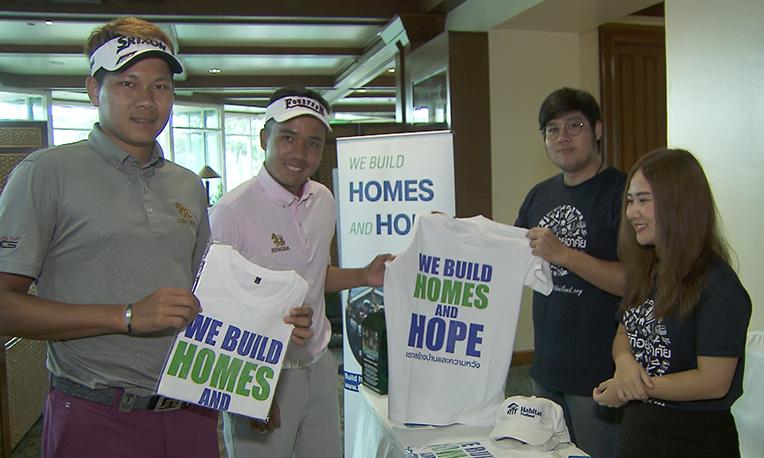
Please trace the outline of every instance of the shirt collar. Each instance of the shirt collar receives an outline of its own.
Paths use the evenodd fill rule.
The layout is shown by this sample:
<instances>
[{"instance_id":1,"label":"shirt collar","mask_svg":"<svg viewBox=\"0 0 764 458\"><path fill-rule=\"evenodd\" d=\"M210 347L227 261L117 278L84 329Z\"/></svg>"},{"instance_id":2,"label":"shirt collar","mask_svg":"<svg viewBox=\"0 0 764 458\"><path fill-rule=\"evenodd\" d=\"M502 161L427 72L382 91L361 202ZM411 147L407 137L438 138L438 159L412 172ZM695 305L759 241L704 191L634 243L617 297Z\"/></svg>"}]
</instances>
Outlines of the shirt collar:
<instances>
[{"instance_id":1,"label":"shirt collar","mask_svg":"<svg viewBox=\"0 0 764 458\"><path fill-rule=\"evenodd\" d=\"M100 127L99 123L95 123L89 135L88 140L91 147L98 153L100 157L120 170L127 166L127 164L131 164L136 168L145 169L156 165L163 160L163 152L159 143L155 141L154 148L150 157L146 164L141 166L133 156L123 150L110 138L106 135Z\"/></svg>"},{"instance_id":2,"label":"shirt collar","mask_svg":"<svg viewBox=\"0 0 764 458\"><path fill-rule=\"evenodd\" d=\"M263 164L257 176L256 181L261 187L269 199L284 207L301 204L307 201L314 195L316 183L309 179L303 186L303 191L301 196L296 196L285 188L274 179Z\"/></svg>"}]
</instances>

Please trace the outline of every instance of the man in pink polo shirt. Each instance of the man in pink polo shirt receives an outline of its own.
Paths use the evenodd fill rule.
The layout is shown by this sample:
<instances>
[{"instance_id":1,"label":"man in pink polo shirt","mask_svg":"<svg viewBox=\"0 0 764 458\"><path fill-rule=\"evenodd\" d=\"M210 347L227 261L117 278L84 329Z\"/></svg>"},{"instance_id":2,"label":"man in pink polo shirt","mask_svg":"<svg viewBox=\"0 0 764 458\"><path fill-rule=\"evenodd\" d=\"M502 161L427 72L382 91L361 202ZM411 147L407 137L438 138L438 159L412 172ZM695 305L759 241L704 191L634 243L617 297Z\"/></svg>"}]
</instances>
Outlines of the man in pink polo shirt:
<instances>
[{"instance_id":1,"label":"man in pink polo shirt","mask_svg":"<svg viewBox=\"0 0 764 458\"><path fill-rule=\"evenodd\" d=\"M331 327L325 313L324 293L360 286L382 286L384 274L384 263L391 255L379 255L364 269L340 269L330 265L330 245L335 229L336 208L333 196L325 186L309 179L319 167L327 135L330 130L328 104L318 93L304 88L288 87L274 92L266 111L266 123L260 135L261 144L266 153L264 165L258 175L225 195L213 208L210 215L213 239L233 245L242 255L260 266L276 270L295 270L310 283L305 301L313 310L313 336L305 346L289 345L276 393L276 404L267 423L252 421L244 417L223 413L226 450L231 457L319 457L336 458L341 456L337 383L337 361L327 349L331 334Z\"/></svg>"}]
</instances>

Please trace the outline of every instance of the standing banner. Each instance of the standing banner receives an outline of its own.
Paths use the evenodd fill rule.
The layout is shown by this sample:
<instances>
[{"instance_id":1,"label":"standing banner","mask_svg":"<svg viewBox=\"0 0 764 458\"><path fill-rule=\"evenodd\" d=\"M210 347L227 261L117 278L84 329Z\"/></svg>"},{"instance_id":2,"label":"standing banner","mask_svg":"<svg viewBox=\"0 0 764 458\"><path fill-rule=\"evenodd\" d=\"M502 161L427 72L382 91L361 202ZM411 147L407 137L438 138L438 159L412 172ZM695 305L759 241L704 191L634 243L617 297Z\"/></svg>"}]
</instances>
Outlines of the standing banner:
<instances>
[{"instance_id":1,"label":"standing banner","mask_svg":"<svg viewBox=\"0 0 764 458\"><path fill-rule=\"evenodd\" d=\"M338 174L335 180L335 195L338 203L337 234L341 268L365 267L377 254L401 252L407 247L416 214L438 211L453 215L455 207L452 133L448 131L378 135L337 139ZM361 323L367 315L383 307L382 288L365 287L343 292L344 352L344 395L345 457L356 457L356 424L360 394L362 354Z\"/></svg>"}]
</instances>

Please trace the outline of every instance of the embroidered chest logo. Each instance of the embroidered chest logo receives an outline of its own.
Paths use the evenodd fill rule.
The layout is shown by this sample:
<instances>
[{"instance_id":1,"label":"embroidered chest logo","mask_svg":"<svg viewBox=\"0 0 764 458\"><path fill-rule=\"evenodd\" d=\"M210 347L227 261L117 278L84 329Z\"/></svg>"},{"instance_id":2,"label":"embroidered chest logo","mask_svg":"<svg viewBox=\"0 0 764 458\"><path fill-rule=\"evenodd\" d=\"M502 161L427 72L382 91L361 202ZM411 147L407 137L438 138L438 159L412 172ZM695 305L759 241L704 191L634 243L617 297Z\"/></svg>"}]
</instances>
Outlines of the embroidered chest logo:
<instances>
[{"instance_id":1,"label":"embroidered chest logo","mask_svg":"<svg viewBox=\"0 0 764 458\"><path fill-rule=\"evenodd\" d=\"M193 215L189 209L178 201L175 205L179 215L176 221L180 224L187 224L192 226L196 225L194 220Z\"/></svg>"},{"instance_id":2,"label":"embroidered chest logo","mask_svg":"<svg viewBox=\"0 0 764 458\"><path fill-rule=\"evenodd\" d=\"M283 237L279 234L271 233L271 239L273 243L273 247L271 249L272 253L280 252L284 251L288 251L290 248L286 243Z\"/></svg>"}]
</instances>

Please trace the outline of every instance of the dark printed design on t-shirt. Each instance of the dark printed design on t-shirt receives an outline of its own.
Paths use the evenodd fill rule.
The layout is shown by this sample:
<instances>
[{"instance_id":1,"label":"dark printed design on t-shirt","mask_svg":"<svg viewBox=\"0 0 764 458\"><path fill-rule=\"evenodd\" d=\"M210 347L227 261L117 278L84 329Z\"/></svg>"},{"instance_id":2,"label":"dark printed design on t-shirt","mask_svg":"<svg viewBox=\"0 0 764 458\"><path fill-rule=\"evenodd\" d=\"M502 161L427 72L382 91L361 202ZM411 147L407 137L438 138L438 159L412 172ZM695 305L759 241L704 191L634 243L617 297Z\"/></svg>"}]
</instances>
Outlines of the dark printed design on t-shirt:
<instances>
[{"instance_id":1,"label":"dark printed design on t-shirt","mask_svg":"<svg viewBox=\"0 0 764 458\"><path fill-rule=\"evenodd\" d=\"M671 340L668 336L666 327L660 319L656 319L654 313L654 303L653 299L648 299L640 306L627 311L624 317L624 325L631 349L637 362L644 368L649 376L661 376L668 373L671 363Z\"/></svg>"},{"instance_id":2,"label":"dark printed design on t-shirt","mask_svg":"<svg viewBox=\"0 0 764 458\"><path fill-rule=\"evenodd\" d=\"M562 243L568 247L584 251L587 246L588 234L587 224L581 211L573 205L560 205L548 212L539 222L538 227L548 227L558 238ZM561 277L570 273L567 269L551 264L551 270L554 277Z\"/></svg>"}]
</instances>

